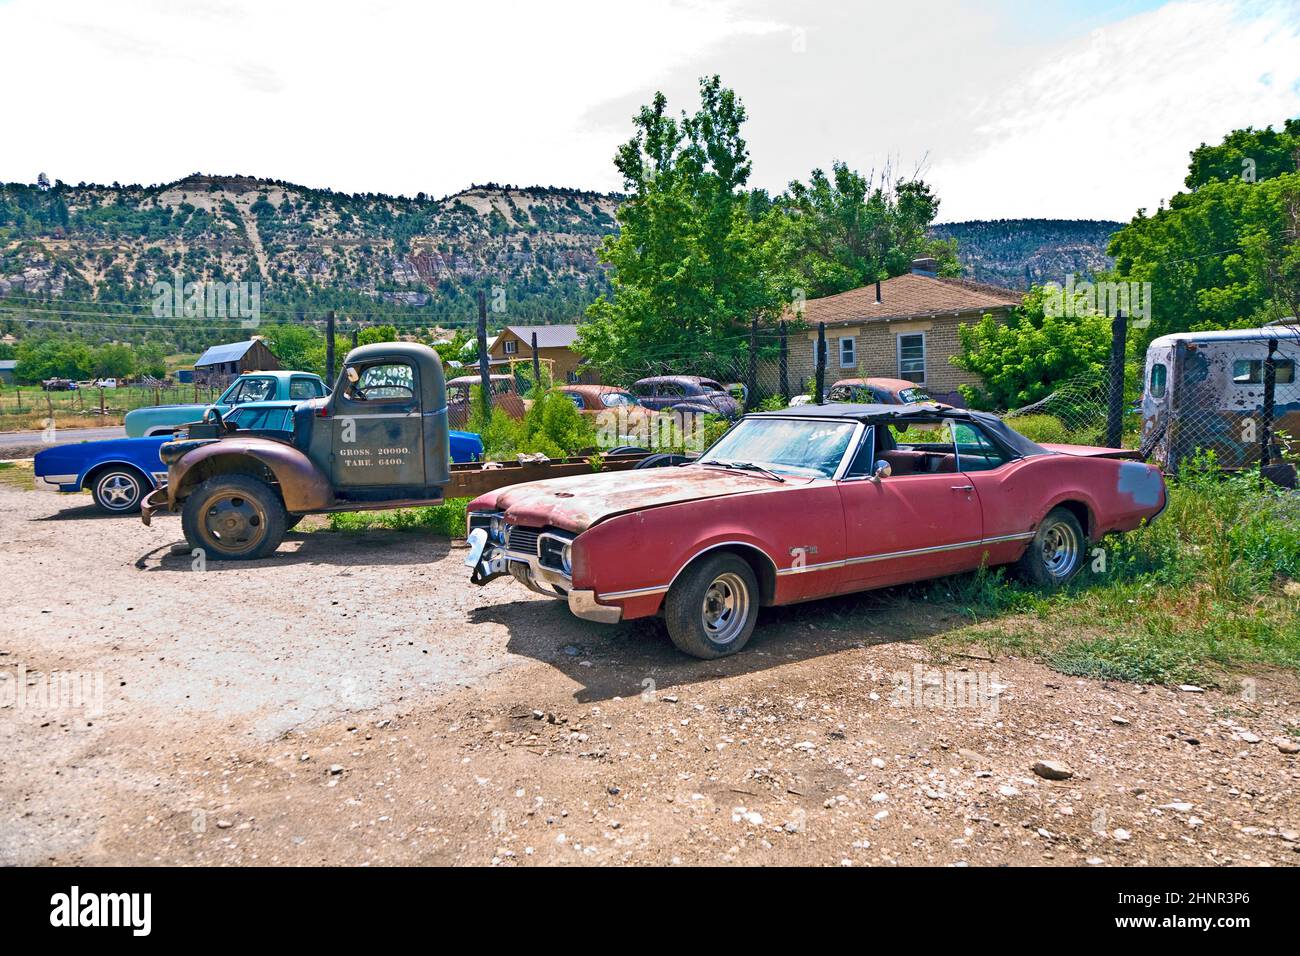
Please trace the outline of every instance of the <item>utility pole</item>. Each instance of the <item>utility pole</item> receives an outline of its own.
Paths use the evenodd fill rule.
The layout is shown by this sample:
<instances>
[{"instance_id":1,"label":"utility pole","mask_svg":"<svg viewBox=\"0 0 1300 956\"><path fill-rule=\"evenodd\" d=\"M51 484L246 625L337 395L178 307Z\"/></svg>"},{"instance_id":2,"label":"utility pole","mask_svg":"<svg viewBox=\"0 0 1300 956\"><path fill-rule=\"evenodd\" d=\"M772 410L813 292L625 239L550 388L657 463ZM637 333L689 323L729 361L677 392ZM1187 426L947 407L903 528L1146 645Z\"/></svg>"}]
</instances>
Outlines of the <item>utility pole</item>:
<instances>
[{"instance_id":1,"label":"utility pole","mask_svg":"<svg viewBox=\"0 0 1300 956\"><path fill-rule=\"evenodd\" d=\"M487 348L487 321L486 298L484 291L479 290L477 294L478 313L477 334L478 359L484 416L491 415L492 401L491 385L489 369L489 358Z\"/></svg>"},{"instance_id":2,"label":"utility pole","mask_svg":"<svg viewBox=\"0 0 1300 956\"><path fill-rule=\"evenodd\" d=\"M335 310L330 310L327 314L326 345L326 360L327 382L331 383L335 382Z\"/></svg>"}]
</instances>

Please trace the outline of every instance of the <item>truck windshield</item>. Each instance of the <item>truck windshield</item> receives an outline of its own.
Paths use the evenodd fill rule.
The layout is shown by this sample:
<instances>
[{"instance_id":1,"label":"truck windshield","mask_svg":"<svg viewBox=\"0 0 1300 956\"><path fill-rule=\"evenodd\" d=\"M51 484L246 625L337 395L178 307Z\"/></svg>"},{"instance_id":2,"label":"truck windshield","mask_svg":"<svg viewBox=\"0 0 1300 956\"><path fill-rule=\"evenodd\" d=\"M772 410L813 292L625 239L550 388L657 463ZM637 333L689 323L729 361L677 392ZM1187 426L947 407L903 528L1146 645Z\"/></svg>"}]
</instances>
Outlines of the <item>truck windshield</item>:
<instances>
[{"instance_id":1,"label":"truck windshield","mask_svg":"<svg viewBox=\"0 0 1300 956\"><path fill-rule=\"evenodd\" d=\"M812 419L750 418L744 420L701 456L700 463L746 463L761 466L779 474L816 478L829 478L835 474L855 431L856 425L851 422Z\"/></svg>"}]
</instances>

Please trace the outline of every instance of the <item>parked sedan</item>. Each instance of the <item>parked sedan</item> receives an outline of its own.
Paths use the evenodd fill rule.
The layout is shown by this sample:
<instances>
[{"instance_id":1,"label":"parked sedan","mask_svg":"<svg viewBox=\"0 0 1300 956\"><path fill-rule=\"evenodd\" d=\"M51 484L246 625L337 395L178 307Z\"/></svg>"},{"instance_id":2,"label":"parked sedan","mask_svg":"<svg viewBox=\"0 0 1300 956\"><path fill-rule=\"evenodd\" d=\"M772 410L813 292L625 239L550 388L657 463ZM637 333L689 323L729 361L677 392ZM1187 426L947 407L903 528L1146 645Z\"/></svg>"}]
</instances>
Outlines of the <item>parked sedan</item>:
<instances>
[{"instance_id":1,"label":"parked sedan","mask_svg":"<svg viewBox=\"0 0 1300 956\"><path fill-rule=\"evenodd\" d=\"M727 418L733 418L738 414L740 407L734 397L717 381L696 376L662 376L641 379L633 384L632 391L642 406L654 410L668 410L720 415Z\"/></svg>"},{"instance_id":2,"label":"parked sedan","mask_svg":"<svg viewBox=\"0 0 1300 956\"><path fill-rule=\"evenodd\" d=\"M1029 580L1050 588L1069 581L1084 564L1088 543L1109 532L1131 530L1163 511L1167 494L1160 472L1124 450L1033 443L990 414L933 405L829 404L747 416L693 463L678 467L554 479L502 488L471 501L468 520L472 582L481 584L508 573L537 592L566 599L572 612L591 621L612 622L662 614L675 645L690 655L712 659L741 650L753 633L759 606L781 605L974 570L984 565L1015 565Z\"/></svg>"},{"instance_id":3,"label":"parked sedan","mask_svg":"<svg viewBox=\"0 0 1300 956\"><path fill-rule=\"evenodd\" d=\"M637 397L625 390L614 386L585 384L563 385L558 389L567 396L582 413L593 416L610 409L632 409L641 407Z\"/></svg>"},{"instance_id":4,"label":"parked sedan","mask_svg":"<svg viewBox=\"0 0 1300 956\"><path fill-rule=\"evenodd\" d=\"M831 402L878 404L906 404L933 401L925 388L907 380L878 377L840 379L831 385L826 394L826 401ZM812 397L805 395L793 397L790 403L792 407L809 404Z\"/></svg>"}]
</instances>

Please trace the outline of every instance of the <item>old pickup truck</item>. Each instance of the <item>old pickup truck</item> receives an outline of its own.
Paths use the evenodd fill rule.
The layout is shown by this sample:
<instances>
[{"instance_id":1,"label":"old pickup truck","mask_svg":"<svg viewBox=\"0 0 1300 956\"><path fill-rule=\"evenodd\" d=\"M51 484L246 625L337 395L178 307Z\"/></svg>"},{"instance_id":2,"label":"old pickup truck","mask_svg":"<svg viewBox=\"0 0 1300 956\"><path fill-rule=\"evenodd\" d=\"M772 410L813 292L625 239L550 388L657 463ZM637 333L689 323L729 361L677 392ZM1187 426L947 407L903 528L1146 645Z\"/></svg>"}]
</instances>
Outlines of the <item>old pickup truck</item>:
<instances>
[{"instance_id":1,"label":"old pickup truck","mask_svg":"<svg viewBox=\"0 0 1300 956\"><path fill-rule=\"evenodd\" d=\"M349 352L333 392L295 406L291 429L251 434L230 428L219 406L206 409L203 422L187 426L187 437L163 443L158 454L167 468L167 483L144 498L140 516L147 526L158 511L180 511L186 542L215 559L256 559L274 552L287 528L305 514L382 509L437 504L446 496L471 497L508 484L556 475L591 473L593 465L587 458L495 465L451 464L448 452L457 440L448 426L446 392L442 363L433 349L414 343L375 343ZM598 466L610 471L633 467L647 458L643 453L604 456Z\"/></svg>"},{"instance_id":2,"label":"old pickup truck","mask_svg":"<svg viewBox=\"0 0 1300 956\"><path fill-rule=\"evenodd\" d=\"M297 371L259 371L242 374L231 383L213 405L224 415L232 408L251 402L278 401L300 402L324 396L329 392L324 382L317 374ZM199 420L210 406L202 404L174 404L139 408L129 411L123 420L128 438L170 435L177 426Z\"/></svg>"},{"instance_id":3,"label":"old pickup truck","mask_svg":"<svg viewBox=\"0 0 1300 956\"><path fill-rule=\"evenodd\" d=\"M1049 588L1069 581L1086 564L1088 543L1107 533L1134 529L1166 507L1166 491L1160 472L1123 449L1035 444L992 415L926 403L809 405L747 416L693 463L621 476L591 475L522 484L487 493L468 505L471 581L480 585L507 574L531 590L565 600L576 616L607 623L662 614L677 648L697 657L714 658L739 651L752 635L760 606L780 605L1003 565L1015 565L1029 580Z\"/></svg>"}]
</instances>

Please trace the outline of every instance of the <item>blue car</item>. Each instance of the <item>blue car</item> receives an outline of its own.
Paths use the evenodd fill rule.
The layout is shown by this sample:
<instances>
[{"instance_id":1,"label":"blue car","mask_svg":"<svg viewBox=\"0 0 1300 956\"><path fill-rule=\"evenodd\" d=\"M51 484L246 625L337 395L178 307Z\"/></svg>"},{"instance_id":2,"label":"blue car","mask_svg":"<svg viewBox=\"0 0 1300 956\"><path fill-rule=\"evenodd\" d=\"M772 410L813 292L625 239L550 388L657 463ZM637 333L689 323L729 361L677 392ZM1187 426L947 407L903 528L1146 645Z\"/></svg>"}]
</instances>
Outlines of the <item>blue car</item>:
<instances>
[{"instance_id":1,"label":"blue car","mask_svg":"<svg viewBox=\"0 0 1300 956\"><path fill-rule=\"evenodd\" d=\"M91 491L97 509L108 514L126 514L138 512L142 500L149 493L167 482L167 469L159 457L159 448L175 436L169 434L146 437L114 439L54 446L37 453L34 459L35 476L65 492ZM236 428L290 441L293 433L293 410L300 403L295 401L249 402L232 409L223 418ZM452 430L449 434L451 459L456 463L481 460L483 452L482 440L474 433Z\"/></svg>"}]
</instances>

